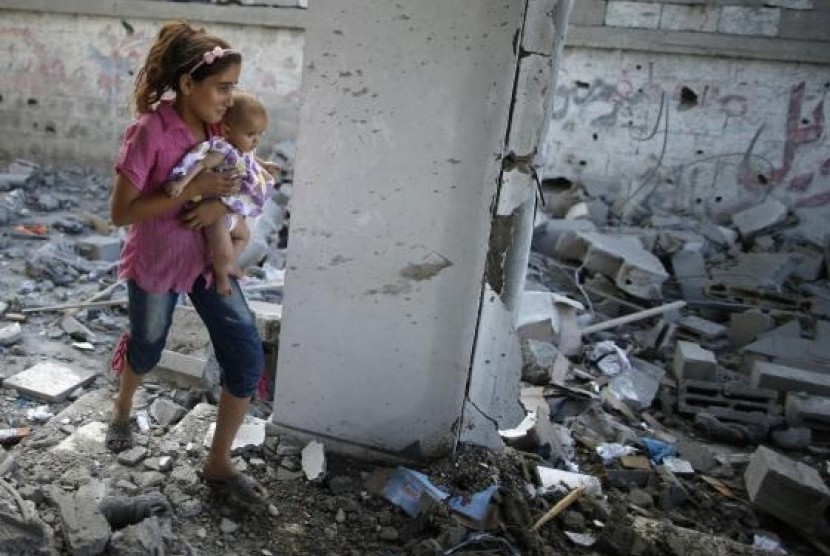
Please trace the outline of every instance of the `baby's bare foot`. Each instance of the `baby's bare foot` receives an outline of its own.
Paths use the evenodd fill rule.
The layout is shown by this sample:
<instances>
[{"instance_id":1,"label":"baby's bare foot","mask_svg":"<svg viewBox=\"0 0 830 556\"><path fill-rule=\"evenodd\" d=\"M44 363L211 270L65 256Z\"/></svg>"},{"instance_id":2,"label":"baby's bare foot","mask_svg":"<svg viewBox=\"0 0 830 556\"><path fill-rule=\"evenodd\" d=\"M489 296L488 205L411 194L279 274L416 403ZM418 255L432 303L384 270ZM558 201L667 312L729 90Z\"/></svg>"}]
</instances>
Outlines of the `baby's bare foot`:
<instances>
[{"instance_id":1,"label":"baby's bare foot","mask_svg":"<svg viewBox=\"0 0 830 556\"><path fill-rule=\"evenodd\" d=\"M221 272L217 271L213 274L215 275L216 288L219 294L223 296L228 296L232 295L232 291L230 278L228 272Z\"/></svg>"}]
</instances>

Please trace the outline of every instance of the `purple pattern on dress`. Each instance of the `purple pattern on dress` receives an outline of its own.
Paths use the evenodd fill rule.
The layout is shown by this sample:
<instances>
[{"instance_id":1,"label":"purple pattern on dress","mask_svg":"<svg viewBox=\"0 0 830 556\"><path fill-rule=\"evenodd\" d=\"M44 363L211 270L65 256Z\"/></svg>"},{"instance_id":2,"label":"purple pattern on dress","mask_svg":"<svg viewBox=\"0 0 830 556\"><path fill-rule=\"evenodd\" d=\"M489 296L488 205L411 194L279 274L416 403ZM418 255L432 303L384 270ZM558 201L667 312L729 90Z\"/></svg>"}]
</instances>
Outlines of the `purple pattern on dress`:
<instances>
[{"instance_id":1,"label":"purple pattern on dress","mask_svg":"<svg viewBox=\"0 0 830 556\"><path fill-rule=\"evenodd\" d=\"M264 171L261 165L257 162L253 153L242 153L221 137L215 137L199 144L184 156L180 163L170 172L168 181L177 180L186 175L197 163L205 158L209 152L217 152L224 155L223 162L215 169L219 171L237 170L242 176L239 193L234 196L222 197L221 201L233 211L245 217L255 217L260 215L268 192L274 187L274 179Z\"/></svg>"}]
</instances>

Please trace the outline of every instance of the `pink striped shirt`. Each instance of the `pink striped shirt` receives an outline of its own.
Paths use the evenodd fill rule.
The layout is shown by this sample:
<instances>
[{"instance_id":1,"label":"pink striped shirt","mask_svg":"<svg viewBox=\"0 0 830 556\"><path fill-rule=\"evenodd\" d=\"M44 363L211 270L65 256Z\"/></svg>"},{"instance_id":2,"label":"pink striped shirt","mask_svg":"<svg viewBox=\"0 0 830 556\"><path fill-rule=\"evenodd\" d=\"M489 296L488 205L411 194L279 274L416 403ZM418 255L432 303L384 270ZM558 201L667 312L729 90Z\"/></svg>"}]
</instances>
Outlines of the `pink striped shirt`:
<instances>
[{"instance_id":1,"label":"pink striped shirt","mask_svg":"<svg viewBox=\"0 0 830 556\"><path fill-rule=\"evenodd\" d=\"M119 278L135 280L142 289L150 293L159 294L171 291L181 293L189 292L197 278L202 274L211 283L210 261L202 231L188 229L180 220L183 208L174 208L156 217L132 224L123 248L119 268ZM116 171L130 180L142 196L160 192L171 170L196 143L187 127L170 102L162 101L154 111L142 115L127 127L115 167Z\"/></svg>"}]
</instances>

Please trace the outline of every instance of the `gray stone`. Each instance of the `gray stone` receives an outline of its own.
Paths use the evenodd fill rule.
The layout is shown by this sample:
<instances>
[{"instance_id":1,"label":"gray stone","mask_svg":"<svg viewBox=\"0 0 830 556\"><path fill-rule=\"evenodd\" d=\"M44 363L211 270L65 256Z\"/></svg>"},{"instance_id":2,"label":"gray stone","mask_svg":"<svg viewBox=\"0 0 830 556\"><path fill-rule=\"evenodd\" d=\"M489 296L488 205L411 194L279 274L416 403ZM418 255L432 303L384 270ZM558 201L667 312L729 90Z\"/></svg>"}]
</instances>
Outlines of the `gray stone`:
<instances>
[{"instance_id":1,"label":"gray stone","mask_svg":"<svg viewBox=\"0 0 830 556\"><path fill-rule=\"evenodd\" d=\"M545 385L549 383L551 379L551 374L560 351L551 343L530 339L522 342L522 358L523 362L522 371L522 380L537 385Z\"/></svg>"},{"instance_id":2,"label":"gray stone","mask_svg":"<svg viewBox=\"0 0 830 556\"><path fill-rule=\"evenodd\" d=\"M118 462L124 465L131 466L135 466L147 457L148 453L147 447L136 446L118 454L117 459Z\"/></svg>"},{"instance_id":3,"label":"gray stone","mask_svg":"<svg viewBox=\"0 0 830 556\"><path fill-rule=\"evenodd\" d=\"M172 467L173 463L172 457L168 456L164 456L156 458L151 458L145 461L144 464L147 468L154 471L165 472L169 471Z\"/></svg>"},{"instance_id":4,"label":"gray stone","mask_svg":"<svg viewBox=\"0 0 830 556\"><path fill-rule=\"evenodd\" d=\"M398 530L390 526L385 526L387 527L382 527L378 535L380 539L386 541L391 542L399 540L399 534Z\"/></svg>"},{"instance_id":5,"label":"gray stone","mask_svg":"<svg viewBox=\"0 0 830 556\"><path fill-rule=\"evenodd\" d=\"M222 518L220 525L220 529L223 533L227 535L231 534L235 532L239 529L239 524L226 518Z\"/></svg>"},{"instance_id":6,"label":"gray stone","mask_svg":"<svg viewBox=\"0 0 830 556\"><path fill-rule=\"evenodd\" d=\"M715 459L715 455L707 445L690 440L679 440L676 445L679 455L690 463L695 470L703 473L707 473L718 466L717 460Z\"/></svg>"},{"instance_id":7,"label":"gray stone","mask_svg":"<svg viewBox=\"0 0 830 556\"><path fill-rule=\"evenodd\" d=\"M691 332L701 338L706 339L713 339L727 335L727 327L722 325L702 318L695 315L686 315L678 321L678 325L683 329Z\"/></svg>"},{"instance_id":8,"label":"gray stone","mask_svg":"<svg viewBox=\"0 0 830 556\"><path fill-rule=\"evenodd\" d=\"M628 496L628 502L645 509L651 508L654 504L654 500L651 494L639 488L636 488L631 490Z\"/></svg>"},{"instance_id":9,"label":"gray stone","mask_svg":"<svg viewBox=\"0 0 830 556\"><path fill-rule=\"evenodd\" d=\"M157 398L149 408L149 412L155 421L164 426L173 425L182 419L187 412L186 408L172 401L165 398Z\"/></svg>"},{"instance_id":10,"label":"gray stone","mask_svg":"<svg viewBox=\"0 0 830 556\"><path fill-rule=\"evenodd\" d=\"M810 396L799 393L788 393L785 405L785 413L787 421L790 426L798 427L802 426L826 431L830 430L830 397L816 396Z\"/></svg>"},{"instance_id":11,"label":"gray stone","mask_svg":"<svg viewBox=\"0 0 830 556\"><path fill-rule=\"evenodd\" d=\"M57 488L52 487L50 497L57 507L60 517L63 531L70 553L74 556L93 556L103 553L111 536L111 529L108 522L97 506L103 493L103 484L96 481L80 488L76 494L70 494L66 493Z\"/></svg>"},{"instance_id":12,"label":"gray stone","mask_svg":"<svg viewBox=\"0 0 830 556\"><path fill-rule=\"evenodd\" d=\"M796 427L772 431L771 438L774 445L782 449L789 450L804 450L812 443L812 432L810 428L802 427Z\"/></svg>"},{"instance_id":13,"label":"gray stone","mask_svg":"<svg viewBox=\"0 0 830 556\"><path fill-rule=\"evenodd\" d=\"M158 517L154 516L145 519L134 525L129 526L116 532L112 537L109 554L116 556L165 556L165 529L170 529L164 527Z\"/></svg>"},{"instance_id":14,"label":"gray stone","mask_svg":"<svg viewBox=\"0 0 830 556\"><path fill-rule=\"evenodd\" d=\"M778 518L796 528L811 534L830 535L830 523L828 523L828 509L830 509L830 490L823 482L819 474L815 469L780 454L761 445L751 457L744 476L749 499L755 507Z\"/></svg>"},{"instance_id":15,"label":"gray stone","mask_svg":"<svg viewBox=\"0 0 830 556\"><path fill-rule=\"evenodd\" d=\"M671 522L654 520L638 516L632 522L627 520L612 520L606 524L606 528L600 540L599 553L627 555L634 554L670 556L754 556L756 553L751 545L742 544L736 541L711 534L675 526Z\"/></svg>"},{"instance_id":16,"label":"gray stone","mask_svg":"<svg viewBox=\"0 0 830 556\"><path fill-rule=\"evenodd\" d=\"M50 194L46 193L42 193L37 196L35 203L36 207L40 210L46 212L51 212L56 210L60 208L60 202L55 197Z\"/></svg>"},{"instance_id":17,"label":"gray stone","mask_svg":"<svg viewBox=\"0 0 830 556\"><path fill-rule=\"evenodd\" d=\"M609 388L624 402L635 410L639 411L650 407L659 389L661 381L665 375L665 369L651 363L637 359L631 359L632 366L621 373L610 381Z\"/></svg>"},{"instance_id":18,"label":"gray stone","mask_svg":"<svg viewBox=\"0 0 830 556\"><path fill-rule=\"evenodd\" d=\"M19 341L22 336L22 328L20 324L16 322L0 327L0 346L9 346Z\"/></svg>"},{"instance_id":19,"label":"gray stone","mask_svg":"<svg viewBox=\"0 0 830 556\"><path fill-rule=\"evenodd\" d=\"M19 516L0 510L0 555L31 556L42 554L41 549L52 543L52 536L50 528L42 521L36 517L30 516Z\"/></svg>"},{"instance_id":20,"label":"gray stone","mask_svg":"<svg viewBox=\"0 0 830 556\"><path fill-rule=\"evenodd\" d=\"M170 479L184 488L185 491L197 486L199 481L197 473L192 467L186 466L178 466L170 474Z\"/></svg>"},{"instance_id":21,"label":"gray stone","mask_svg":"<svg viewBox=\"0 0 830 556\"><path fill-rule=\"evenodd\" d=\"M165 476L161 473L157 471L147 471L134 476L134 480L141 490L161 485L165 482Z\"/></svg>"},{"instance_id":22,"label":"gray stone","mask_svg":"<svg viewBox=\"0 0 830 556\"><path fill-rule=\"evenodd\" d=\"M72 338L76 340L94 342L96 338L95 334L71 315L66 315L61 319L60 324L61 328Z\"/></svg>"},{"instance_id":23,"label":"gray stone","mask_svg":"<svg viewBox=\"0 0 830 556\"><path fill-rule=\"evenodd\" d=\"M202 509L203 509L201 501L194 499L187 499L180 502L176 505L176 512L179 517L186 519L194 517L202 513Z\"/></svg>"}]
</instances>

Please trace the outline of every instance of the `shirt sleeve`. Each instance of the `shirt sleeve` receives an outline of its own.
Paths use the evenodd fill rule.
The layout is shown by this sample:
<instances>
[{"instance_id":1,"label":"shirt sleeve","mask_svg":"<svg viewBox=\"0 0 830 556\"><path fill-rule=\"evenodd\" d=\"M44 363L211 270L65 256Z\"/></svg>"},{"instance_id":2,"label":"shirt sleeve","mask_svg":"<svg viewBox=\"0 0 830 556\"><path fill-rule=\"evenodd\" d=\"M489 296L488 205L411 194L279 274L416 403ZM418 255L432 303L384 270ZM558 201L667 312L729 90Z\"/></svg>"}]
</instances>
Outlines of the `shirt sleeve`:
<instances>
[{"instance_id":1,"label":"shirt sleeve","mask_svg":"<svg viewBox=\"0 0 830 556\"><path fill-rule=\"evenodd\" d=\"M152 170L156 162L156 153L155 142L151 140L151 134L148 128L148 120L143 118L129 125L125 133L124 139L118 155L115 167L116 171L129 179L139 191L143 191L148 185Z\"/></svg>"}]
</instances>

